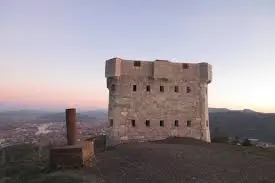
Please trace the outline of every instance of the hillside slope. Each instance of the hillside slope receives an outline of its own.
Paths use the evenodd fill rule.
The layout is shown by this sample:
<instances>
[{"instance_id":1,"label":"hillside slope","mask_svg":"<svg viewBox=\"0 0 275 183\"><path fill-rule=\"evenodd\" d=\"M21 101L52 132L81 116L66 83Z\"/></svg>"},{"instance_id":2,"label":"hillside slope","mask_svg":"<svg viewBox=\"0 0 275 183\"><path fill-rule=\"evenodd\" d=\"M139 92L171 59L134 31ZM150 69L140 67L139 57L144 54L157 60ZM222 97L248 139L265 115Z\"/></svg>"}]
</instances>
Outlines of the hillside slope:
<instances>
[{"instance_id":1,"label":"hillside slope","mask_svg":"<svg viewBox=\"0 0 275 183\"><path fill-rule=\"evenodd\" d=\"M275 114L262 113L252 112L230 111L228 112L222 112L210 113L209 117L210 124L211 136L234 136L252 138L257 138L268 142L275 143L275 135L274 131L275 127Z\"/></svg>"},{"instance_id":2,"label":"hillside slope","mask_svg":"<svg viewBox=\"0 0 275 183\"><path fill-rule=\"evenodd\" d=\"M175 138L161 142L136 143L122 144L108 151L98 154L96 167L97 173L105 182L116 183L120 182L139 183L144 183L148 182L153 183L193 183L211 183L232 182L236 183L241 182L257 183L261 182L270 183L275 181L275 153L262 149L241 147L223 144L206 144L190 139Z\"/></svg>"},{"instance_id":3,"label":"hillside slope","mask_svg":"<svg viewBox=\"0 0 275 183\"><path fill-rule=\"evenodd\" d=\"M122 144L106 151L97 154L92 167L75 170L65 170L53 171L48 169L49 162L48 149L43 147L40 152L38 146L28 145L19 145L7 147L6 163L0 165L0 182L19 183L96 183L104 182L113 183L148 183L180 183L215 183L228 182L271 183L275 182L275 153L267 149L263 149L252 147L242 147L224 144L207 144L201 141L185 138L170 138L165 140L152 142Z\"/></svg>"}]
</instances>

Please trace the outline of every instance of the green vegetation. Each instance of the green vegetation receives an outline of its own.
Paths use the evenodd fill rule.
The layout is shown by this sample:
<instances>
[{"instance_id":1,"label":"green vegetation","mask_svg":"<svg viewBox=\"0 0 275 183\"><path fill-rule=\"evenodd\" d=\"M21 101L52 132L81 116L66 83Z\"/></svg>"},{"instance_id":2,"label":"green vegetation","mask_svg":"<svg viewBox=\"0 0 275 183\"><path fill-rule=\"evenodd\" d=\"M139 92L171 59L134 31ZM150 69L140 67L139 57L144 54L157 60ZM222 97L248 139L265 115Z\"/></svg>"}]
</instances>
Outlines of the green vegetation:
<instances>
[{"instance_id":1,"label":"green vegetation","mask_svg":"<svg viewBox=\"0 0 275 183\"><path fill-rule=\"evenodd\" d=\"M209 114L209 123L210 127L211 137L218 136L230 136L232 137L237 136L241 139L248 137L250 138L261 139L262 141L269 142L275 144L275 135L274 131L275 127L275 114L274 114L250 112L230 111L225 112L218 112Z\"/></svg>"},{"instance_id":2,"label":"green vegetation","mask_svg":"<svg viewBox=\"0 0 275 183\"><path fill-rule=\"evenodd\" d=\"M76 183L81 182L81 179L67 176L63 175L54 176L44 175L42 174L36 177L32 177L32 179L14 179L14 178L6 180L6 183Z\"/></svg>"},{"instance_id":3,"label":"green vegetation","mask_svg":"<svg viewBox=\"0 0 275 183\"><path fill-rule=\"evenodd\" d=\"M216 143L228 143L228 139L229 141L228 137L224 136L215 136L217 137L213 137L211 140L211 142Z\"/></svg>"},{"instance_id":4,"label":"green vegetation","mask_svg":"<svg viewBox=\"0 0 275 183\"><path fill-rule=\"evenodd\" d=\"M246 138L242 144L244 146L252 146L251 142L247 139Z\"/></svg>"},{"instance_id":5,"label":"green vegetation","mask_svg":"<svg viewBox=\"0 0 275 183\"><path fill-rule=\"evenodd\" d=\"M0 182L11 183L74 183L81 182L81 179L76 177L72 177L67 174L56 174L56 172L50 172L48 165L48 147L39 147L32 145L28 145L17 145L8 147L4 149L1 149L1 154L5 157L2 160L0 168L0 177L3 177L2 179L0 178ZM2 153L5 152L5 155Z\"/></svg>"}]
</instances>

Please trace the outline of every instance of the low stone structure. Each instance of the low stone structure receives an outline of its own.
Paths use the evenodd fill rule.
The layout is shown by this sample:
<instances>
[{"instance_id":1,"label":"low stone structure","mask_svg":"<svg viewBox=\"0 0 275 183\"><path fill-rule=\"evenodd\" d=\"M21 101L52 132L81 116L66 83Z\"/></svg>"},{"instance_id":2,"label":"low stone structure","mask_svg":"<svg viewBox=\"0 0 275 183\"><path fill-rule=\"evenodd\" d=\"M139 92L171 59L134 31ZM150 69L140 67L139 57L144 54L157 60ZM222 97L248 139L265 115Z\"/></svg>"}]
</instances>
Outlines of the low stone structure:
<instances>
[{"instance_id":1,"label":"low stone structure","mask_svg":"<svg viewBox=\"0 0 275 183\"><path fill-rule=\"evenodd\" d=\"M51 160L51 167L54 168L77 168L85 166L89 166L91 165L94 152L93 151L93 142L85 142L81 144L71 145L70 145L55 147L51 148L50 154Z\"/></svg>"},{"instance_id":2,"label":"low stone structure","mask_svg":"<svg viewBox=\"0 0 275 183\"><path fill-rule=\"evenodd\" d=\"M96 136L86 139L85 140L85 141L89 141L93 143L94 151L95 154L99 152L103 152L102 151L106 150L106 135L98 135L100 136Z\"/></svg>"},{"instance_id":3,"label":"low stone structure","mask_svg":"<svg viewBox=\"0 0 275 183\"><path fill-rule=\"evenodd\" d=\"M208 142L210 142L209 120L208 111L208 93L207 91L208 85L212 80L212 66L207 63L186 63L172 62L165 60L147 61L131 60L127 60L119 58L113 58L106 61L105 76L107 79L107 87L109 90L109 99L108 114L110 129L108 133L108 145L116 144L134 140L143 141L164 139L171 136L182 137L190 137Z\"/></svg>"},{"instance_id":4,"label":"low stone structure","mask_svg":"<svg viewBox=\"0 0 275 183\"><path fill-rule=\"evenodd\" d=\"M92 141L85 141L78 143L76 143L77 139L76 138L76 110L74 109L66 109L66 115L67 137L67 145L55 147L50 148L50 166L53 168L74 168L86 166L90 166L91 165L94 154L94 142Z\"/></svg>"}]
</instances>

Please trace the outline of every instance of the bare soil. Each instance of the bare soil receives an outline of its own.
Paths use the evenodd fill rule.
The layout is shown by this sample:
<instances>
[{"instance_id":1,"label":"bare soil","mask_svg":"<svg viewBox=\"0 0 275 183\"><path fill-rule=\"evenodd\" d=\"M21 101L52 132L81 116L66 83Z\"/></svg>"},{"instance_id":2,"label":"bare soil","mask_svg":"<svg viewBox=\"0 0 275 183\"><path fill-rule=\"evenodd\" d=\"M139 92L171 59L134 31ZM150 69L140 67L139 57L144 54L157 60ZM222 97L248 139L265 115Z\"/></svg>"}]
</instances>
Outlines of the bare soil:
<instances>
[{"instance_id":1,"label":"bare soil","mask_svg":"<svg viewBox=\"0 0 275 183\"><path fill-rule=\"evenodd\" d=\"M197 140L185 138L171 138L165 140L153 142L134 143L122 144L103 152L97 154L96 159L96 166L86 171L90 171L90 173L95 173L103 182L118 183L182 183L186 182L191 183L240 183L244 182L251 183L271 183L275 182L275 153L268 150L254 147L246 147L212 143L208 144Z\"/></svg>"}]
</instances>

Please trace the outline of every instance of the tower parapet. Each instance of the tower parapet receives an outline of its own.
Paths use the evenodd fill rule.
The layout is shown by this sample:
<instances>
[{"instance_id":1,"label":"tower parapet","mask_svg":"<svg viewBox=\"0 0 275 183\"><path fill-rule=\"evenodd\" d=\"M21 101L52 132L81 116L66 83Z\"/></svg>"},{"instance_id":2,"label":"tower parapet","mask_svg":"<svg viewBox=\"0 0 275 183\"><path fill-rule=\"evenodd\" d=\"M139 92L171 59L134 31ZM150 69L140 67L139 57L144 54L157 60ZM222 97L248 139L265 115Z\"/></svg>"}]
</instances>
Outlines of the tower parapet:
<instances>
[{"instance_id":1,"label":"tower parapet","mask_svg":"<svg viewBox=\"0 0 275 183\"><path fill-rule=\"evenodd\" d=\"M202 63L185 63L171 62L167 60L144 61L134 60L124 60L120 58L113 58L106 61L105 68L105 77L129 76L151 77L156 79L160 78L175 79L192 80L196 80L200 79L201 81L205 81L208 83L210 83L212 79L212 66L209 64L204 62Z\"/></svg>"},{"instance_id":2,"label":"tower parapet","mask_svg":"<svg viewBox=\"0 0 275 183\"><path fill-rule=\"evenodd\" d=\"M206 82L208 84L212 82L212 66L210 64L203 62L204 63L199 63L200 72L198 73L200 73L200 77L201 81Z\"/></svg>"}]
</instances>

